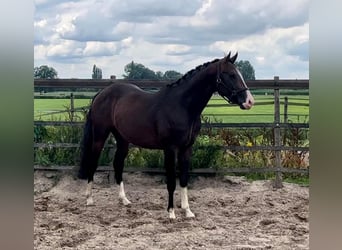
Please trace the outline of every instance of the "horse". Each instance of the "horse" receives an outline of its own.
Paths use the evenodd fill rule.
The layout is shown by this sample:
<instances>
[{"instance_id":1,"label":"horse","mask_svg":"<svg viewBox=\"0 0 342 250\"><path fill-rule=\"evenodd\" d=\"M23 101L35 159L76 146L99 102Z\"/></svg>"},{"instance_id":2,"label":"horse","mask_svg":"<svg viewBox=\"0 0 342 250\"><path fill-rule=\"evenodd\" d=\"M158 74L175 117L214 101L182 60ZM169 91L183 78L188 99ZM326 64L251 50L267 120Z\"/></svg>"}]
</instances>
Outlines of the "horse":
<instances>
[{"instance_id":1,"label":"horse","mask_svg":"<svg viewBox=\"0 0 342 250\"><path fill-rule=\"evenodd\" d=\"M187 188L192 147L200 131L201 125L201 113L214 93L218 92L229 103L237 105L242 109L248 110L254 105L254 99L235 63L238 53L231 57L231 51L227 56L200 65L188 72L178 80L165 85L155 92L147 92L130 83L114 83L108 86L95 95L93 99L86 117L81 145L81 158L78 173L79 179L87 179L86 198L86 205L93 205L92 188L94 174L97 168L99 157L108 136L112 133L116 141L116 149L113 162L115 181L118 187L119 199L125 206L131 203L126 196L122 177L125 159L129 149L129 143L143 148L163 150L168 194L168 203L167 210L170 219L176 219L173 196L176 186L176 165L179 169L179 179L181 198L181 207L185 212L187 218L195 217L189 206Z\"/></svg>"}]
</instances>

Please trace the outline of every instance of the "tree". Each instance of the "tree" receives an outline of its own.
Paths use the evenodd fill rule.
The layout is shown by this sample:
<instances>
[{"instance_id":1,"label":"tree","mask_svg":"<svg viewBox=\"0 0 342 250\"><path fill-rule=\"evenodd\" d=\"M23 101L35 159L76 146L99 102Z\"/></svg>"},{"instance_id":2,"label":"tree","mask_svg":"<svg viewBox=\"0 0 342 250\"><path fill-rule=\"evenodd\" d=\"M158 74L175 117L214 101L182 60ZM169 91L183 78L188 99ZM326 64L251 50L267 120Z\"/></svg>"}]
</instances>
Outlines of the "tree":
<instances>
[{"instance_id":1,"label":"tree","mask_svg":"<svg viewBox=\"0 0 342 250\"><path fill-rule=\"evenodd\" d=\"M93 67L92 79L102 79L102 70L99 68L94 64Z\"/></svg>"},{"instance_id":2,"label":"tree","mask_svg":"<svg viewBox=\"0 0 342 250\"><path fill-rule=\"evenodd\" d=\"M155 72L141 64L137 63L133 63L135 62L133 60L132 62L126 65L124 69L125 73L127 73L122 76L126 79L150 79L154 80L159 78L158 77Z\"/></svg>"},{"instance_id":3,"label":"tree","mask_svg":"<svg viewBox=\"0 0 342 250\"><path fill-rule=\"evenodd\" d=\"M163 76L163 72L159 71L155 72L155 73L158 80L162 80L164 75Z\"/></svg>"},{"instance_id":4,"label":"tree","mask_svg":"<svg viewBox=\"0 0 342 250\"><path fill-rule=\"evenodd\" d=\"M247 80L255 80L255 72L253 67L249 61L247 60L239 60L241 61L237 61L235 64L241 73L244 79Z\"/></svg>"},{"instance_id":5,"label":"tree","mask_svg":"<svg viewBox=\"0 0 342 250\"><path fill-rule=\"evenodd\" d=\"M141 64L137 63L133 63L135 62L133 60L132 62L126 65L124 69L125 73L127 73L122 76L126 79L138 79L159 80L177 80L184 75L178 72L173 70L169 70L164 73L160 71L155 72Z\"/></svg>"},{"instance_id":6,"label":"tree","mask_svg":"<svg viewBox=\"0 0 342 250\"><path fill-rule=\"evenodd\" d=\"M53 79L57 78L58 73L57 72L53 67L50 67L46 65L42 65L42 66L34 68L34 78L37 79Z\"/></svg>"},{"instance_id":7,"label":"tree","mask_svg":"<svg viewBox=\"0 0 342 250\"><path fill-rule=\"evenodd\" d=\"M184 75L176 71L172 70L169 70L165 72L163 78L166 80L170 80L175 81L182 77Z\"/></svg>"}]
</instances>

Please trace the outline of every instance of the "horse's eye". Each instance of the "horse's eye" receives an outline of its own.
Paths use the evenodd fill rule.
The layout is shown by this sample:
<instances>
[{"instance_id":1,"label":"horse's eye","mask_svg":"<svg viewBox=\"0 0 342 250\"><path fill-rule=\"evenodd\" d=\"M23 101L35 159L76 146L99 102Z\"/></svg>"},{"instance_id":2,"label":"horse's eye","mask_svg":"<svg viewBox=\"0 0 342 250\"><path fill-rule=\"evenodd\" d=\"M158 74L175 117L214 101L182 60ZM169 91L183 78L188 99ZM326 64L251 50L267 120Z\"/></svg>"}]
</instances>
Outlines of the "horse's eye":
<instances>
[{"instance_id":1,"label":"horse's eye","mask_svg":"<svg viewBox=\"0 0 342 250\"><path fill-rule=\"evenodd\" d=\"M235 79L236 77L236 75L232 73L230 73L229 76L231 79Z\"/></svg>"}]
</instances>

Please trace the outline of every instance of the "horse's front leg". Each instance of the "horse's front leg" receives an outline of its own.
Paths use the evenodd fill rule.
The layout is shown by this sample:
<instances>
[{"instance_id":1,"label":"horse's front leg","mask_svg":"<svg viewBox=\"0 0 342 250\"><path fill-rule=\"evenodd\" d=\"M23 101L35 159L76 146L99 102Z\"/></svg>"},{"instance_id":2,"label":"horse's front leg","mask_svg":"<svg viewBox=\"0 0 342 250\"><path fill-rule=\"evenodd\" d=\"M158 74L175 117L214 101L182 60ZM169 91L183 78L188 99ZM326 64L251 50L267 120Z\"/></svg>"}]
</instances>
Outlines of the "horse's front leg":
<instances>
[{"instance_id":1,"label":"horse's front leg","mask_svg":"<svg viewBox=\"0 0 342 250\"><path fill-rule=\"evenodd\" d=\"M173 197L176 186L176 180L175 159L175 150L173 149L165 149L164 152L164 164L166 169L167 183L167 188L169 197L168 202L168 206L167 210L169 213L169 218L172 219L176 219L175 215Z\"/></svg>"},{"instance_id":2,"label":"horse's front leg","mask_svg":"<svg viewBox=\"0 0 342 250\"><path fill-rule=\"evenodd\" d=\"M181 208L185 210L186 217L189 218L195 217L195 216L190 209L188 199L187 187L189 176L190 158L192 154L192 147L189 147L184 149L180 149L178 153L178 163L180 171L180 176L181 196Z\"/></svg>"},{"instance_id":3,"label":"horse's front leg","mask_svg":"<svg viewBox=\"0 0 342 250\"><path fill-rule=\"evenodd\" d=\"M124 189L124 185L122 175L123 175L124 161L128 153L128 148L129 144L116 132L115 131L114 135L116 139L117 148L115 154L113 163L115 174L115 181L119 188L119 198L122 202L124 205L128 205L132 203L127 199Z\"/></svg>"}]
</instances>

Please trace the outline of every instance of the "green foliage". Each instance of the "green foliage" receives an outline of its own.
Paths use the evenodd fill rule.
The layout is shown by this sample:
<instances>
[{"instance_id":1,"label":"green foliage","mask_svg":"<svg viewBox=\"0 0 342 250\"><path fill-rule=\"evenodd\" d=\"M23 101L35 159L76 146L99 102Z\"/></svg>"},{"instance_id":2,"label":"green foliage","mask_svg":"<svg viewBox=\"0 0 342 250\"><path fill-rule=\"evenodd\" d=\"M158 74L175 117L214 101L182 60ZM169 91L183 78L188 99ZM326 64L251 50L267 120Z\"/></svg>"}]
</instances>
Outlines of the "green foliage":
<instances>
[{"instance_id":1,"label":"green foliage","mask_svg":"<svg viewBox=\"0 0 342 250\"><path fill-rule=\"evenodd\" d=\"M235 63L235 64L241 73L244 79L247 80L255 80L255 71L253 67L249 61L247 60L241 60L236 62Z\"/></svg>"},{"instance_id":2,"label":"green foliage","mask_svg":"<svg viewBox=\"0 0 342 250\"><path fill-rule=\"evenodd\" d=\"M34 67L34 78L37 79L53 79L57 78L58 73L57 72L53 67L50 67L46 65L43 65L39 67Z\"/></svg>"},{"instance_id":3,"label":"green foliage","mask_svg":"<svg viewBox=\"0 0 342 250\"><path fill-rule=\"evenodd\" d=\"M126 79L149 79L154 80L158 79L158 78L155 72L150 69L139 63L134 63L134 61L132 61L132 62L126 65L124 69L125 73L123 76Z\"/></svg>"},{"instance_id":4,"label":"green foliage","mask_svg":"<svg viewBox=\"0 0 342 250\"><path fill-rule=\"evenodd\" d=\"M255 145L273 145L273 130L268 128L258 129L213 129L208 128L202 130L195 143L193 149L193 154L191 160L191 169L204 168L224 169L228 168L245 167L269 167L274 166L275 155L273 151L262 150L258 151L248 150L248 147ZM81 127L62 126L56 127L49 126L45 127L36 126L34 131L35 133L35 142L45 143L52 147L36 148L34 152L34 163L38 165L50 166L51 165L78 165L80 152L79 148L55 148L51 145L57 142L66 143L79 143L83 133ZM130 149L124 165L130 167L155 168L163 169L163 151L159 150L152 150L134 147ZM283 166L288 168L301 167L307 167L303 158L303 152L291 151L283 151L282 162ZM286 145L300 146L307 145L308 141L308 134L305 130L299 133L295 130L287 131L282 131L286 134ZM114 152L113 148L105 147L102 152L99 161L99 165L110 165L113 160ZM308 177L300 174L284 174L284 180L308 185ZM245 175L249 180L274 178L274 173L250 173ZM224 146L245 146L247 150L241 151L237 150L223 149ZM107 143L114 144L114 139L110 138Z\"/></svg>"},{"instance_id":5,"label":"green foliage","mask_svg":"<svg viewBox=\"0 0 342 250\"><path fill-rule=\"evenodd\" d=\"M194 168L201 168L216 167L216 168L221 164L223 159L224 153L221 147L223 143L222 139L218 136L200 135L197 139L193 147L193 154L191 160L191 167Z\"/></svg>"},{"instance_id":6,"label":"green foliage","mask_svg":"<svg viewBox=\"0 0 342 250\"><path fill-rule=\"evenodd\" d=\"M283 174L283 181L291 183L294 183L299 184L303 186L309 186L309 180L308 176L302 174L290 173L287 173Z\"/></svg>"},{"instance_id":7,"label":"green foliage","mask_svg":"<svg viewBox=\"0 0 342 250\"><path fill-rule=\"evenodd\" d=\"M99 68L94 64L93 67L92 79L102 79L102 70Z\"/></svg>"},{"instance_id":8,"label":"green foliage","mask_svg":"<svg viewBox=\"0 0 342 250\"><path fill-rule=\"evenodd\" d=\"M163 76L163 79L166 80L176 81L177 80L183 76L182 74L176 71L172 70L169 70L165 72Z\"/></svg>"},{"instance_id":9,"label":"green foliage","mask_svg":"<svg viewBox=\"0 0 342 250\"><path fill-rule=\"evenodd\" d=\"M129 153L125 163L126 166L136 167L151 168L162 168L164 163L163 151L159 150L152 150L140 148L130 148Z\"/></svg>"},{"instance_id":10,"label":"green foliage","mask_svg":"<svg viewBox=\"0 0 342 250\"><path fill-rule=\"evenodd\" d=\"M79 143L82 134L82 130L80 127L62 126L57 127L49 126L45 126L45 131L36 126L35 131L35 142L45 143L46 147L40 148L36 148L34 152L34 163L40 165L48 166L49 165L76 165L79 161L78 157L80 152L78 148L57 148L52 146L55 142L62 143ZM39 137L42 135L40 131L44 131L44 137Z\"/></svg>"},{"instance_id":11,"label":"green foliage","mask_svg":"<svg viewBox=\"0 0 342 250\"><path fill-rule=\"evenodd\" d=\"M47 146L39 148L35 148L34 153L34 164L47 166L54 165L77 165L79 161L79 157L80 151L79 147L72 148L53 147L53 144L58 143L73 143L78 144L83 133L83 129L81 127L71 126L34 126L34 142L38 143L43 143ZM83 117L74 117L74 121L80 120L84 120L85 112L82 112ZM69 109L68 116L70 120L71 114Z\"/></svg>"},{"instance_id":12,"label":"green foliage","mask_svg":"<svg viewBox=\"0 0 342 250\"><path fill-rule=\"evenodd\" d=\"M303 146L308 147L309 145L309 130L307 129L291 128L287 129L283 129L282 132L282 136L283 140L282 144L285 146L295 147L299 147ZM308 160L308 156L307 152L303 151L285 151L283 152L282 153L282 165L293 168L296 167L305 167L307 164ZM287 122L291 123L291 121Z\"/></svg>"},{"instance_id":13,"label":"green foliage","mask_svg":"<svg viewBox=\"0 0 342 250\"><path fill-rule=\"evenodd\" d=\"M34 127L34 142L35 142L39 143L43 141L43 139L47 137L48 136L48 132L46 128L46 127L39 125Z\"/></svg>"},{"instance_id":14,"label":"green foliage","mask_svg":"<svg viewBox=\"0 0 342 250\"><path fill-rule=\"evenodd\" d=\"M164 74L160 71L155 72L152 70L139 63L134 63L134 61L132 61L132 62L126 65L124 69L125 73L123 76L126 79L132 79L159 80L176 80L181 77L182 77L182 74L178 72L171 70L165 72L165 74Z\"/></svg>"}]
</instances>

